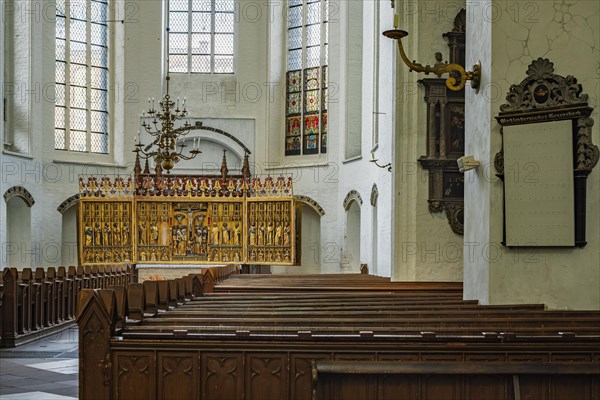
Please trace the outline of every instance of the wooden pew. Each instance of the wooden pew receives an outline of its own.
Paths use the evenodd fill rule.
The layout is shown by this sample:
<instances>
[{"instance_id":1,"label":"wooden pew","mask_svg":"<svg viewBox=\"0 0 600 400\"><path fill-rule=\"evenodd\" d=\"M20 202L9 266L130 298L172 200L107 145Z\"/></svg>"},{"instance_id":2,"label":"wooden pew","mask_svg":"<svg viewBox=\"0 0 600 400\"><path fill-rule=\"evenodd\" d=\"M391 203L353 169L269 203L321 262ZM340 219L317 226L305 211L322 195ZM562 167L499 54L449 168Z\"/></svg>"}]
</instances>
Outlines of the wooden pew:
<instances>
[{"instance_id":1,"label":"wooden pew","mask_svg":"<svg viewBox=\"0 0 600 400\"><path fill-rule=\"evenodd\" d=\"M312 367L312 400L334 399L355 400L405 399L440 399L461 400L466 398L489 399L517 399L530 398L542 400L551 398L562 399L572 399L599 398L600 390L597 384L600 377L600 363L587 363L557 362L547 363L525 362L460 362L456 363L395 361L333 361L317 360ZM540 380L541 376L551 378Z\"/></svg>"},{"instance_id":2,"label":"wooden pew","mask_svg":"<svg viewBox=\"0 0 600 400\"><path fill-rule=\"evenodd\" d=\"M54 333L67 327L74 322L78 294L83 287L87 286L103 288L109 281L105 272L110 269L105 266L83 267L72 266L68 268L63 267L36 268L33 272L31 268L24 268L21 272L14 268L7 268L3 271L2 278L3 295L0 310L1 321L0 328L0 344L4 347L13 347ZM130 282L131 268L127 266L119 269L115 274L115 278L126 282Z\"/></svg>"},{"instance_id":3,"label":"wooden pew","mask_svg":"<svg viewBox=\"0 0 600 400\"><path fill-rule=\"evenodd\" d=\"M600 363L600 330L597 323L599 312L546 311L539 305L478 306L476 302L457 299L452 285L397 286L377 279L352 277L343 290L323 290L341 277L305 277L295 280L299 286L308 283L313 289L288 293L278 288L259 294L252 289L231 294L218 289L232 280L242 281L247 278L235 275L218 283L225 272L209 270L193 278L202 284L202 297L195 290L190 301L189 284L185 287L184 302L175 303L168 311L141 314L142 321L130 321L121 330L107 320L102 329L119 336L118 340L107 339L81 351L96 354L93 358L109 353L113 372L105 390L108 396L166 399L174 397L216 399L263 398L306 399L311 397L313 385L313 363L322 360L333 362L351 361L356 368L362 368L364 362L404 362L445 364L454 368L453 380L471 379L468 373L458 373L460 366L472 361L493 372L475 378L485 386L488 374L494 382L506 380L502 368L520 369L519 363L553 364L531 376L546 382L553 376L551 368ZM575 373L567 377L561 393L573 393L575 398L592 399L597 393L597 381L588 382ZM90 294L84 310L79 311L80 333L85 330L95 314L108 315L101 294L97 291ZM105 373L96 368L86 372L87 382L101 380ZM262 287L279 287L271 277L260 277ZM80 377L80 392L83 398L93 392ZM179 290L182 280L172 280L162 286ZM433 381L424 382L424 390L432 392L440 384ZM519 381L526 391L533 387L519 374ZM138 299L144 296L144 285L129 287L138 291ZM144 311L148 305L142 300L132 312ZM444 383L446 389L434 393L447 394L451 385ZM359 382L371 379L356 375ZM367 281L374 281L374 288L368 287ZM169 293L171 302L179 296ZM206 284L214 285L214 294ZM365 389L359 385L356 394ZM474 383L468 390L477 390Z\"/></svg>"}]
</instances>

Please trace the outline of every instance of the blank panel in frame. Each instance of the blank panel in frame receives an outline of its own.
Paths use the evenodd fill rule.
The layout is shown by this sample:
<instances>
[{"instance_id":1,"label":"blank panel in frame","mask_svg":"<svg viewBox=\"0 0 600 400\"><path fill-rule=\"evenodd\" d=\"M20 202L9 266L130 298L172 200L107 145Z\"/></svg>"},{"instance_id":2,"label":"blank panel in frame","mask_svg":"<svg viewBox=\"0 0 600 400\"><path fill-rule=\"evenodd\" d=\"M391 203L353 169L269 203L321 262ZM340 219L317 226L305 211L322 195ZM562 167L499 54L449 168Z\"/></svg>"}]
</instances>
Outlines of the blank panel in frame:
<instances>
[{"instance_id":1,"label":"blank panel in frame","mask_svg":"<svg viewBox=\"0 0 600 400\"><path fill-rule=\"evenodd\" d=\"M504 145L506 240L506 246L573 246L575 236L574 207L573 145L572 120L508 126L503 127Z\"/></svg>"}]
</instances>

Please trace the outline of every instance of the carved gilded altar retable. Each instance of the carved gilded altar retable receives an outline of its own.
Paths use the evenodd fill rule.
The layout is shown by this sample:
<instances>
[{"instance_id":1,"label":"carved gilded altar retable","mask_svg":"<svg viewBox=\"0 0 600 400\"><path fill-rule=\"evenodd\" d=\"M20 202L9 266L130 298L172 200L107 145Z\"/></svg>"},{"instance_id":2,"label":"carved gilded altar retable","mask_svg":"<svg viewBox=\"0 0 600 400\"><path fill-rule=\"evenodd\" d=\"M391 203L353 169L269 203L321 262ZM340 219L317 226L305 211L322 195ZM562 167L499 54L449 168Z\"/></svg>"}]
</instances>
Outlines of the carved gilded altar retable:
<instances>
[{"instance_id":1,"label":"carved gilded altar retable","mask_svg":"<svg viewBox=\"0 0 600 400\"><path fill-rule=\"evenodd\" d=\"M79 258L82 265L128 262L155 264L218 264L222 263L292 265L295 259L295 210L291 178L195 177L160 176L146 175L137 179L118 177L80 178L79 235Z\"/></svg>"}]
</instances>

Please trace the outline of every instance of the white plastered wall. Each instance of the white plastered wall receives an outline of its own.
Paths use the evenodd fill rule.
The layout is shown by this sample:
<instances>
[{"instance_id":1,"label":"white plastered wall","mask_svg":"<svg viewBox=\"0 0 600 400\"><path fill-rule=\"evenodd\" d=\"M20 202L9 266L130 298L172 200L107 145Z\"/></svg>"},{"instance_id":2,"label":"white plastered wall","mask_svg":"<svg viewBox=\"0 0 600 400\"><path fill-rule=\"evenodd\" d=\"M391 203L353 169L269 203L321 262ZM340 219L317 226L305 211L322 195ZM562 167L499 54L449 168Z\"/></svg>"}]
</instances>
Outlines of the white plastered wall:
<instances>
[{"instance_id":1,"label":"white plastered wall","mask_svg":"<svg viewBox=\"0 0 600 400\"><path fill-rule=\"evenodd\" d=\"M427 119L427 105L424 99L425 89L416 81L428 77L420 73L410 72L398 55L396 59L398 71L396 86L396 126L394 162L394 224L395 242L393 279L397 280L436 281L461 281L463 266L462 250L463 246L463 237L452 232L445 213L431 213L428 208L429 184L428 172L416 161L420 157L426 155ZM423 2L405 1L397 1L397 7L399 14L399 28L408 31L409 35L403 39L403 45L408 57L424 64L434 65L435 61L434 52L441 52L444 60L448 60L449 52L446 39L442 38L443 33L452 31L454 18L464 5L463 1L454 2L432 1ZM389 39L383 38L394 45L393 51L398 53L396 42ZM386 29L392 29L391 19Z\"/></svg>"},{"instance_id":2,"label":"white plastered wall","mask_svg":"<svg viewBox=\"0 0 600 400\"><path fill-rule=\"evenodd\" d=\"M482 91L467 102L466 115L466 150L482 163L467 182L465 188L466 211L465 216L465 297L477 299L486 304L523 303L545 303L551 308L600 309L600 172L597 165L587 179L587 245L583 248L551 249L543 248L527 249L521 248L509 249L501 245L502 237L502 184L494 175L493 159L501 146L500 128L495 119L511 84L519 84L525 77L528 64L539 57L548 58L554 63L555 74L575 76L589 97L589 105L595 108L592 117L595 121L592 131L592 140L597 146L600 141L599 112L600 84L598 78L598 65L600 61L600 4L592 0L569 3L550 1L537 1L519 4L519 14L515 15L512 2L490 0L468 2L468 9L476 22L467 29L467 64L472 64L478 60L482 62Z\"/></svg>"},{"instance_id":3,"label":"white plastered wall","mask_svg":"<svg viewBox=\"0 0 600 400\"><path fill-rule=\"evenodd\" d=\"M368 199L373 183L377 183L380 193L381 222L386 221L385 214L391 207L390 174L369 164L366 157L371 149L372 107L362 108L361 153L364 159L343 165L340 155L344 146L344 88L347 53L352 44L347 42L347 9L344 1L332 1L330 9L330 80L335 88L329 108L329 150L326 155L296 158L285 157L283 153L286 45L285 2L261 3L239 0L236 42L236 73L232 76L190 75L172 75L171 95L186 97L190 115L213 127L225 130L234 135L242 130L243 141L253 151L250 160L256 175L290 174L294 179L295 193L312 197L326 212L321 219L320 242L321 272L340 272L344 220L342 202L348 190L359 190L363 199ZM77 193L79 176L131 173L134 159L130 150L139 127L139 115L146 105L148 97L160 98L163 85L164 18L162 1L126 2L119 0L112 3L111 19L125 21L111 23L111 44L114 54L110 61L113 83L111 117L110 155L79 154L54 150L53 128L54 120L54 4L50 2L16 0L14 16L32 29L26 29L27 38L11 39L21 54L30 58L25 62L8 60L18 73L18 83L25 89L18 98L28 114L21 122L27 134L26 151L21 154L2 153L2 193L12 186L24 186L37 201L31 209L31 227L34 265L59 266L63 258L59 250L63 240L72 236L62 231L63 217L56 209L64 200ZM363 97L369 106L373 82L371 59L372 46L365 45L363 53ZM365 43L372 43L373 1L366 1L363 14L354 13L354 18L363 17ZM391 105L381 131L383 157L391 156ZM391 241L380 242L380 273L390 275ZM0 240L6 238L6 203L0 200ZM370 262L369 234L361 242L361 262ZM363 212L361 222L364 232L370 232L371 212ZM188 173L202 162L197 159L179 172ZM391 227L382 222L380 226L383 238L391 232ZM390 70L376 79L389 80L393 76ZM239 163L237 155L231 159L233 164ZM3 247L2 266L6 265ZM392 97L391 91L382 95Z\"/></svg>"}]
</instances>

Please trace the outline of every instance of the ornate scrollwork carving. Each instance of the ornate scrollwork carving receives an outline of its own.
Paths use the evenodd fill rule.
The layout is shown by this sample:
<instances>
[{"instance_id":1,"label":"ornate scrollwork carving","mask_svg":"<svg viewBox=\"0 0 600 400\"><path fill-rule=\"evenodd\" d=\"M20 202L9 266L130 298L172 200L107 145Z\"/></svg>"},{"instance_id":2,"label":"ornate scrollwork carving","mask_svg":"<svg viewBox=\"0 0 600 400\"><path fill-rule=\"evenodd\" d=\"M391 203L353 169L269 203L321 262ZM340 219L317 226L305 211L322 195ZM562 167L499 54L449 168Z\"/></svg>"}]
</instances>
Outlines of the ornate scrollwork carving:
<instances>
[{"instance_id":1,"label":"ornate scrollwork carving","mask_svg":"<svg viewBox=\"0 0 600 400\"><path fill-rule=\"evenodd\" d=\"M577 149L576 172L584 172L586 176L598 162L600 155L599 148L591 142L592 132L592 127L594 123L593 118L579 118L577 121Z\"/></svg>"},{"instance_id":2,"label":"ornate scrollwork carving","mask_svg":"<svg viewBox=\"0 0 600 400\"><path fill-rule=\"evenodd\" d=\"M443 206L450 225L453 232L460 235L464 235L464 207L462 203L447 203Z\"/></svg>"},{"instance_id":3,"label":"ornate scrollwork carving","mask_svg":"<svg viewBox=\"0 0 600 400\"><path fill-rule=\"evenodd\" d=\"M496 170L497 174L497 176L502 177L504 176L504 155L503 150L501 150L495 155L494 160L494 166Z\"/></svg>"},{"instance_id":4,"label":"ornate scrollwork carving","mask_svg":"<svg viewBox=\"0 0 600 400\"><path fill-rule=\"evenodd\" d=\"M567 134L573 138L572 146L574 154L573 170L574 178L584 178L574 180L574 245L581 247L586 245L586 177L598 162L600 157L600 149L592 143L592 129L594 122L590 116L594 109L588 106L588 94L582 94L583 89L575 77L569 75L565 77L555 74L553 63L544 58L539 58L531 63L526 72L527 76L520 84L511 86L506 97L508 103L500 106L501 113L496 118L502 127L507 126L564 121L570 122ZM498 177L504 179L504 143L501 149L495 156L494 163ZM499 133L503 134L503 128Z\"/></svg>"},{"instance_id":5,"label":"ornate scrollwork carving","mask_svg":"<svg viewBox=\"0 0 600 400\"><path fill-rule=\"evenodd\" d=\"M442 202L438 200L430 200L428 201L429 205L428 208L431 213L440 212L442 212L444 208Z\"/></svg>"},{"instance_id":6,"label":"ornate scrollwork carving","mask_svg":"<svg viewBox=\"0 0 600 400\"><path fill-rule=\"evenodd\" d=\"M544 58L538 58L529 65L527 72L527 76L520 84L511 86L507 95L506 99L508 103L500 106L501 112L507 112L525 109L533 109L546 108L558 106L579 104L581 103L587 105L588 94L581 94L582 86L578 83L576 78L570 75L565 77L554 74L554 67L552 62Z\"/></svg>"}]
</instances>

